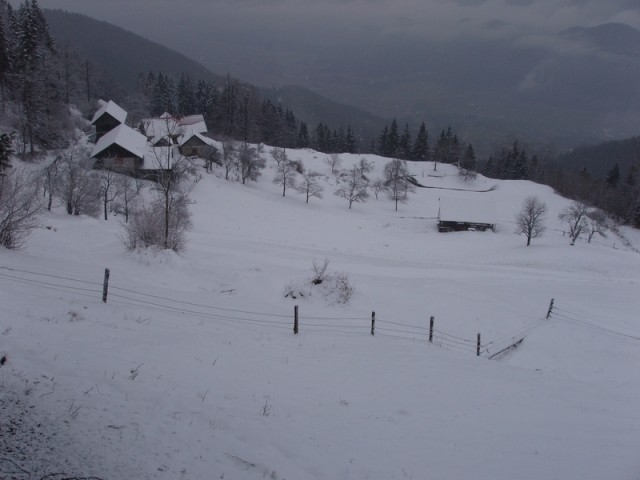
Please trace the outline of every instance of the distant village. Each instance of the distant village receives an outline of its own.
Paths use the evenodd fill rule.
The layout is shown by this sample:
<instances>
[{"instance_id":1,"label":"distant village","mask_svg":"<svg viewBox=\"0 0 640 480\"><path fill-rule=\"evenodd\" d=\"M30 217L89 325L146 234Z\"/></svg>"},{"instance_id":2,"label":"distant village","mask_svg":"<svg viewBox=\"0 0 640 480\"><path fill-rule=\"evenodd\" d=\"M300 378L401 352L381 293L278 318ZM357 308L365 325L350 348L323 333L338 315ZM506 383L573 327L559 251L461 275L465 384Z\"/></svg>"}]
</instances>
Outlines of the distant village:
<instances>
[{"instance_id":1,"label":"distant village","mask_svg":"<svg viewBox=\"0 0 640 480\"><path fill-rule=\"evenodd\" d=\"M187 157L201 156L206 147L214 146L214 141L206 136L208 131L203 115L193 115L178 117L165 113L159 117L142 119L135 128L126 124L127 112L113 101L100 100L98 109L90 122L95 131L94 138L95 144L91 156L95 161L94 168L100 169L104 168L142 178L155 178L159 172L171 170L177 154Z\"/></svg>"}]
</instances>

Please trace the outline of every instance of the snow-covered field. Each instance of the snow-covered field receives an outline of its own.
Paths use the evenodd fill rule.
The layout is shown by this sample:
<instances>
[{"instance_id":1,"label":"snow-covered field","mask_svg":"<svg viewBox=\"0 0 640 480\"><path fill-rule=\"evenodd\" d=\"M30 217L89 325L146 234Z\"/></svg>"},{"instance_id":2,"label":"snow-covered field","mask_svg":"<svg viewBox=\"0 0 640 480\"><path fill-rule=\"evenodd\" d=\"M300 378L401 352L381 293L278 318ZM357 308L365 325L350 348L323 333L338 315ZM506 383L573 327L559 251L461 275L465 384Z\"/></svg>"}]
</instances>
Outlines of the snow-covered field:
<instances>
[{"instance_id":1,"label":"snow-covered field","mask_svg":"<svg viewBox=\"0 0 640 480\"><path fill-rule=\"evenodd\" d=\"M0 369L0 478L96 477L103 479L480 479L640 479L640 261L638 232L621 229L628 243L613 233L571 246L557 215L570 202L535 183L478 179L469 183L457 177L452 166L412 163L411 168L422 187L397 211L385 197L347 208L347 202L333 195L335 181L319 152L289 151L289 158L303 160L306 168L326 173L324 199L305 199L272 183L272 162L257 183L243 185L205 174L193 193L193 228L185 253L127 253L119 239L120 216L105 221L67 215L60 209L46 216L23 252L0 251L0 349L9 359ZM493 202L498 223L497 232L437 233L438 198L466 199L471 210ZM548 204L547 232L529 246L515 233L514 216L527 195L537 195ZM313 263L328 258L330 273L344 272L355 289L350 304L338 304L307 284ZM497 360L488 357L525 335L521 346ZM110 268L109 300L101 303L103 269ZM370 178L379 178L386 159L367 155L377 165ZM300 334L293 335L293 305L299 305ZM283 297L289 288L312 292L294 300ZM429 317L435 316L435 342L428 343ZM376 336L370 336L372 310L376 313ZM481 333L482 355L476 356L476 334ZM343 155L345 167L361 156ZM551 298L556 302L550 319L545 319Z\"/></svg>"}]
</instances>

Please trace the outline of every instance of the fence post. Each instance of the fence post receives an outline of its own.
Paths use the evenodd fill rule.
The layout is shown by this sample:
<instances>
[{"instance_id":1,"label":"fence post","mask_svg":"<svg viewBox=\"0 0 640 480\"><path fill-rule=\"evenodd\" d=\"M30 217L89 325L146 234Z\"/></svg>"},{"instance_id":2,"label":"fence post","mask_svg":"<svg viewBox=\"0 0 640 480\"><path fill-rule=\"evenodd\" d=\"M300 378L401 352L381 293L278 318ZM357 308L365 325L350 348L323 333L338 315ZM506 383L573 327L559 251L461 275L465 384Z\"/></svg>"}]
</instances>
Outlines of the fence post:
<instances>
[{"instance_id":1,"label":"fence post","mask_svg":"<svg viewBox=\"0 0 640 480\"><path fill-rule=\"evenodd\" d=\"M549 319L551 315L554 305L554 299L552 298L550 302L550 303L546 317L546 319Z\"/></svg>"},{"instance_id":2,"label":"fence post","mask_svg":"<svg viewBox=\"0 0 640 480\"><path fill-rule=\"evenodd\" d=\"M103 292L102 299L103 303L107 303L108 287L109 282L110 270L109 269L105 269L103 287Z\"/></svg>"},{"instance_id":3,"label":"fence post","mask_svg":"<svg viewBox=\"0 0 640 480\"><path fill-rule=\"evenodd\" d=\"M479 332L477 335L477 345L476 352L477 356L480 356L481 342L481 335Z\"/></svg>"},{"instance_id":4,"label":"fence post","mask_svg":"<svg viewBox=\"0 0 640 480\"><path fill-rule=\"evenodd\" d=\"M433 341L434 322L434 316L431 316L430 318L429 337L429 342L432 343Z\"/></svg>"},{"instance_id":5,"label":"fence post","mask_svg":"<svg viewBox=\"0 0 640 480\"><path fill-rule=\"evenodd\" d=\"M295 305L294 308L294 329L293 327L294 334L298 334L298 305Z\"/></svg>"},{"instance_id":6,"label":"fence post","mask_svg":"<svg viewBox=\"0 0 640 480\"><path fill-rule=\"evenodd\" d=\"M375 330L375 311L373 311L371 315L371 334L373 337Z\"/></svg>"}]
</instances>

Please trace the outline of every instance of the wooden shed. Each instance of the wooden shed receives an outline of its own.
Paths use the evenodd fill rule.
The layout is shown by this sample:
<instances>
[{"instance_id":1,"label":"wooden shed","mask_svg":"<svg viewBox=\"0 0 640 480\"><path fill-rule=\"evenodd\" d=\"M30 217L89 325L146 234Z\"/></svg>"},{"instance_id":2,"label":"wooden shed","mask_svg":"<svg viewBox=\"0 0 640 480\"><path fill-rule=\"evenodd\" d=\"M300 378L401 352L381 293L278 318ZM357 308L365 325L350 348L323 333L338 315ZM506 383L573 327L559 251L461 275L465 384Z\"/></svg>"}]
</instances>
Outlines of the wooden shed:
<instances>
[{"instance_id":1,"label":"wooden shed","mask_svg":"<svg viewBox=\"0 0 640 480\"><path fill-rule=\"evenodd\" d=\"M485 193L472 193L465 197L449 198L439 198L438 221L438 232L469 231L483 231L490 230L495 231L496 223L495 205L491 200L477 197Z\"/></svg>"},{"instance_id":2,"label":"wooden shed","mask_svg":"<svg viewBox=\"0 0 640 480\"><path fill-rule=\"evenodd\" d=\"M197 132L189 131L181 138L179 143L180 153L185 156L191 156L202 157L207 147L214 147L215 143L213 140Z\"/></svg>"}]
</instances>

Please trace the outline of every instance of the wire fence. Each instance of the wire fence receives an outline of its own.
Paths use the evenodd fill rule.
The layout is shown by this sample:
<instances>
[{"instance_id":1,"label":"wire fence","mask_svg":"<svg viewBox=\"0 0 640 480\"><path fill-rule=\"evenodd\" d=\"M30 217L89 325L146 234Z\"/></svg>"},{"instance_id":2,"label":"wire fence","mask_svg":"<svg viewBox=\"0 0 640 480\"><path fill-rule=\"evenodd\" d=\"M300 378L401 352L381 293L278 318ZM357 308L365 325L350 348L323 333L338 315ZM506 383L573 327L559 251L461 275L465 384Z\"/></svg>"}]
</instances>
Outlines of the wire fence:
<instances>
[{"instance_id":1,"label":"wire fence","mask_svg":"<svg viewBox=\"0 0 640 480\"><path fill-rule=\"evenodd\" d=\"M596 323L599 320L593 318L583 312L579 312L579 308L575 307L560 307L554 306L551 313L551 317L559 320L567 324L601 334L625 338L633 340L640 341L640 333L627 331L621 327L617 328L613 328ZM599 321L605 320L609 324L616 324L612 319L601 317Z\"/></svg>"},{"instance_id":2,"label":"wire fence","mask_svg":"<svg viewBox=\"0 0 640 480\"><path fill-rule=\"evenodd\" d=\"M205 302L196 302L165 295L156 295L134 288L110 284L108 297L110 304L126 307L142 308L146 310L173 314L204 321L264 328L284 331L291 330L294 324L303 331L341 335L375 336L390 340L429 343L454 350L492 357L519 344L526 335L549 321L544 317L535 319L508 334L484 343L480 343L480 337L468 338L435 328L432 317L430 325L417 325L385 318L376 318L373 312L371 317L367 316L342 317L310 315L297 319L297 307L293 316L291 312L263 312L240 308L229 308ZM101 283L92 280L0 266L0 279L76 295L85 298L97 299L106 294L106 281ZM554 305L552 300L548 315L569 324L603 334L618 336L640 341L640 334L598 325L593 319L586 318L584 312Z\"/></svg>"}]
</instances>

